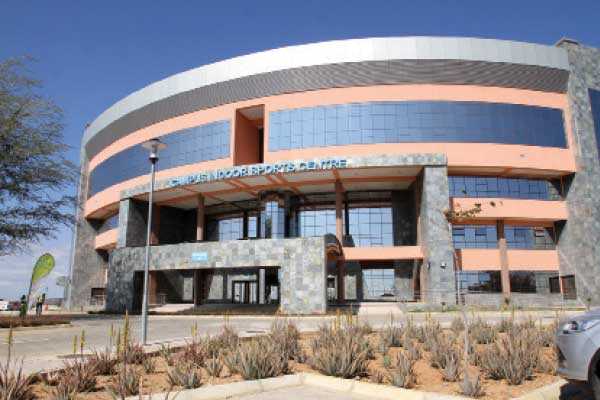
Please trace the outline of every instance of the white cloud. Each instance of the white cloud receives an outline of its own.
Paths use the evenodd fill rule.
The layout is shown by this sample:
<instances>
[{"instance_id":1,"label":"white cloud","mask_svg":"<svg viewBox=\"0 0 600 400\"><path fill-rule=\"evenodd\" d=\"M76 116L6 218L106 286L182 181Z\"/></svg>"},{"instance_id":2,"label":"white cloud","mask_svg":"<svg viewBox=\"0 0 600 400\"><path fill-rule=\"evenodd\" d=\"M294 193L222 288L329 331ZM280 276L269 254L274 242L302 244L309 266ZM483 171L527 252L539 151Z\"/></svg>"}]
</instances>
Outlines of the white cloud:
<instances>
[{"instance_id":1,"label":"white cloud","mask_svg":"<svg viewBox=\"0 0 600 400\"><path fill-rule=\"evenodd\" d=\"M0 298L9 299L18 299L22 294L26 294L28 289L33 267L38 257L45 253L49 253L53 255L56 261L56 265L53 271L47 279L48 297L63 297L63 288L56 286L55 282L57 277L68 274L70 258L71 236L71 231L68 229L63 229L58 234L56 239L44 241L41 243L32 245L28 251L22 254L0 257Z\"/></svg>"}]
</instances>

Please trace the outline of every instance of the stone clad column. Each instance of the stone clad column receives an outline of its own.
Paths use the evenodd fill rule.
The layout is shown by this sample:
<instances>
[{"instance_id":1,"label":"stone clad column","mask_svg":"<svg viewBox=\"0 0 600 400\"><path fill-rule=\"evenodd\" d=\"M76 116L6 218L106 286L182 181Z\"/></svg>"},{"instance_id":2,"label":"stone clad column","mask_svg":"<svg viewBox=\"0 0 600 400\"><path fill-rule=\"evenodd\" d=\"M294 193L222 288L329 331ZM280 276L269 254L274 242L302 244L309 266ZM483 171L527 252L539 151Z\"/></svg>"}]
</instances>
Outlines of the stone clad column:
<instances>
[{"instance_id":1,"label":"stone clad column","mask_svg":"<svg viewBox=\"0 0 600 400\"><path fill-rule=\"evenodd\" d=\"M501 283L503 296L505 299L509 299L511 295L510 279L508 262L507 245L505 235L505 229L504 221L498 219L497 224L498 248L500 253L501 273Z\"/></svg>"},{"instance_id":2,"label":"stone clad column","mask_svg":"<svg viewBox=\"0 0 600 400\"><path fill-rule=\"evenodd\" d=\"M132 199L128 198L120 200L119 209L119 224L118 231L117 248L145 246L146 236L146 223L144 213L145 210L147 216L147 207L143 207L140 203Z\"/></svg>"},{"instance_id":3,"label":"stone clad column","mask_svg":"<svg viewBox=\"0 0 600 400\"><path fill-rule=\"evenodd\" d=\"M449 208L449 190L446 166L425 166L421 175L420 228L420 241L424 254L424 261L421 270L423 301L432 304L456 304L456 284L454 266L454 251L450 229L445 213Z\"/></svg>"}]
</instances>

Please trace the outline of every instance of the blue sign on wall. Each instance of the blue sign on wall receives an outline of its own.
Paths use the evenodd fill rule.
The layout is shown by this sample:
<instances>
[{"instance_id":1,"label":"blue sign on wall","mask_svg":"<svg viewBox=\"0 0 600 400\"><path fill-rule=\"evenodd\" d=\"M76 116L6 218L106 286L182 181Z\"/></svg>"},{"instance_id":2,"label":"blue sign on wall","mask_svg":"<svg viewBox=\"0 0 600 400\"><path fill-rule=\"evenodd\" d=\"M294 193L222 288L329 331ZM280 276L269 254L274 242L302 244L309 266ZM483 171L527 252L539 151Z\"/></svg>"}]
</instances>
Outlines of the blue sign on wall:
<instances>
[{"instance_id":1,"label":"blue sign on wall","mask_svg":"<svg viewBox=\"0 0 600 400\"><path fill-rule=\"evenodd\" d=\"M193 252L191 255L191 260L194 262L204 262L208 261L208 253L206 252Z\"/></svg>"}]
</instances>

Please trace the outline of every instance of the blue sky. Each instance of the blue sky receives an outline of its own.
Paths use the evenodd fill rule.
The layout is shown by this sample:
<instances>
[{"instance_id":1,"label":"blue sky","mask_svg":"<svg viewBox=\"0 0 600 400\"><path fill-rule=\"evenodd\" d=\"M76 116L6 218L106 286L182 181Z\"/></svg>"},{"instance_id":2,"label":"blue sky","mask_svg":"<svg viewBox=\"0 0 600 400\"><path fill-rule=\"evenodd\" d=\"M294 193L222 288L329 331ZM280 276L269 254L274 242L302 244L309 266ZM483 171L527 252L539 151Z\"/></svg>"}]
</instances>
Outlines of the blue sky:
<instances>
[{"instance_id":1,"label":"blue sky","mask_svg":"<svg viewBox=\"0 0 600 400\"><path fill-rule=\"evenodd\" d=\"M0 60L28 54L38 60L31 67L33 74L46 83L42 91L65 110L65 141L73 147L68 156L77 163L83 127L114 102L145 85L175 73L229 57L281 46L336 39L384 36L469 36L528 41L552 45L564 35L591 46L600 47L600 0L560 1L364 1L345 0L341 1L226 1L82 1L14 1L3 2L0 29ZM62 229L55 240L45 240L25 254L0 258L0 298L15 298L26 290L31 269L36 257L49 250L58 258L55 276L67 273L71 235L70 230ZM49 285L51 296L61 293L55 286Z\"/></svg>"}]
</instances>

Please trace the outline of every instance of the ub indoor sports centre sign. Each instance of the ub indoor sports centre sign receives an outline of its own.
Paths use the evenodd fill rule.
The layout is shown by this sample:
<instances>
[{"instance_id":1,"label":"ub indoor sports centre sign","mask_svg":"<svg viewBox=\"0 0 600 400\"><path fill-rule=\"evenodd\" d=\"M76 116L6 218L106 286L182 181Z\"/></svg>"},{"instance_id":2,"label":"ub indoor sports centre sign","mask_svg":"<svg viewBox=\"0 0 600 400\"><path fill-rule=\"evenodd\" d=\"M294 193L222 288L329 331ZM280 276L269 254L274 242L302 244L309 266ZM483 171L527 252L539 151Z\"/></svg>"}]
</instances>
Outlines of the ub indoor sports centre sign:
<instances>
[{"instance_id":1,"label":"ub indoor sports centre sign","mask_svg":"<svg viewBox=\"0 0 600 400\"><path fill-rule=\"evenodd\" d=\"M340 158L329 158L331 159L315 160L291 161L268 164L258 164L221 169L205 173L201 173L169 179L166 184L166 187L171 187L204 183L235 178L270 175L284 173L304 172L318 170L326 170L347 168L347 160Z\"/></svg>"}]
</instances>

